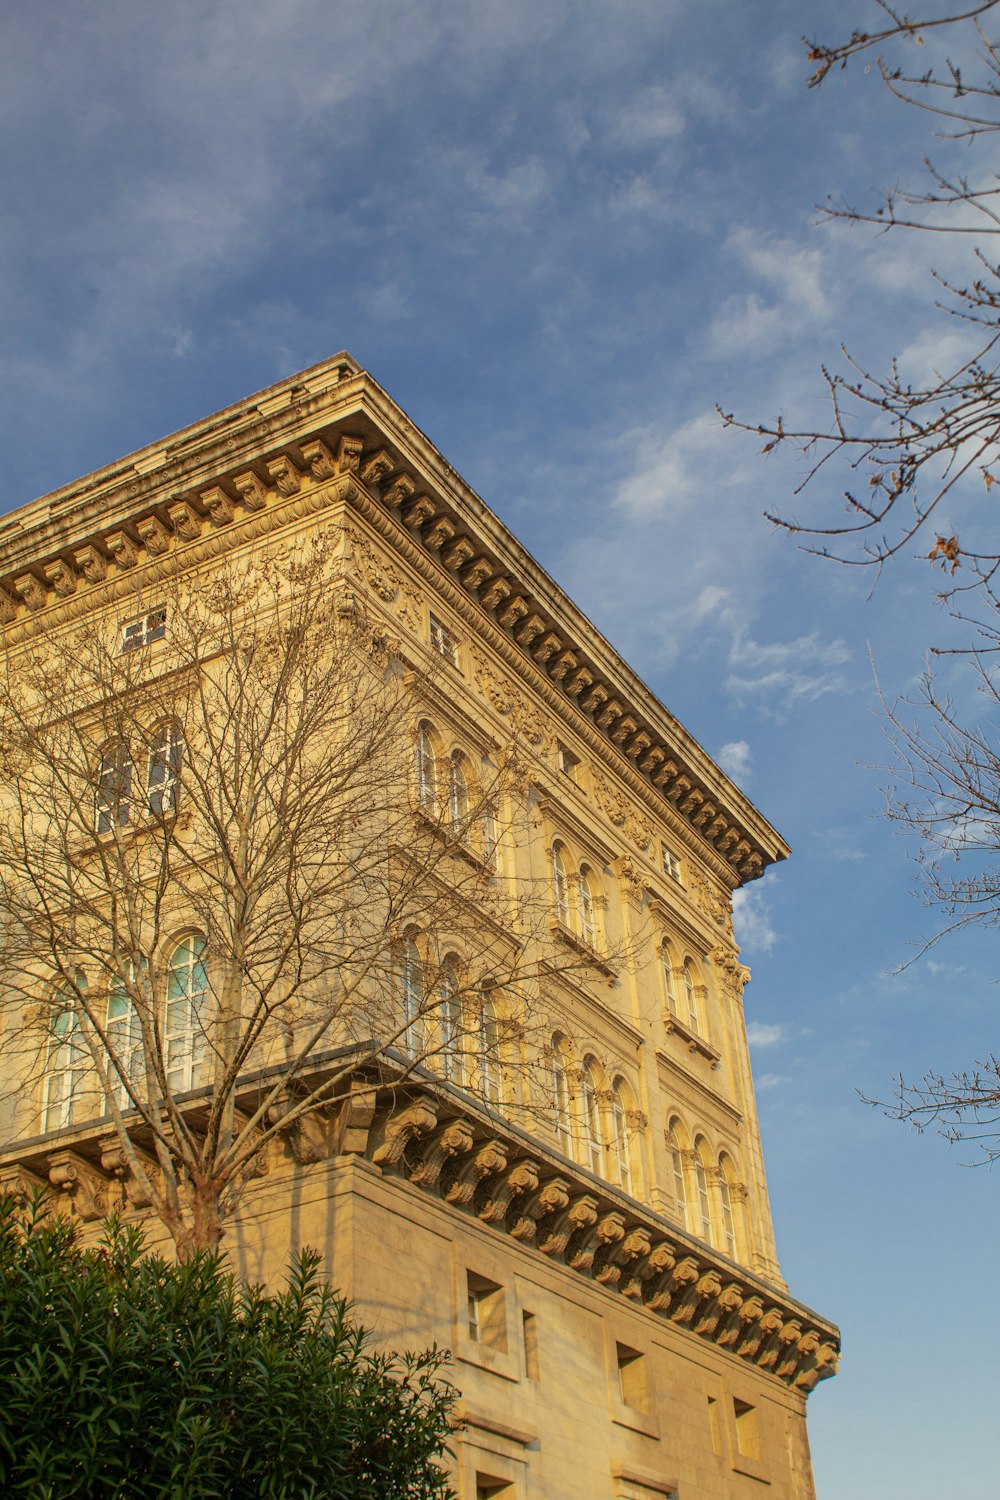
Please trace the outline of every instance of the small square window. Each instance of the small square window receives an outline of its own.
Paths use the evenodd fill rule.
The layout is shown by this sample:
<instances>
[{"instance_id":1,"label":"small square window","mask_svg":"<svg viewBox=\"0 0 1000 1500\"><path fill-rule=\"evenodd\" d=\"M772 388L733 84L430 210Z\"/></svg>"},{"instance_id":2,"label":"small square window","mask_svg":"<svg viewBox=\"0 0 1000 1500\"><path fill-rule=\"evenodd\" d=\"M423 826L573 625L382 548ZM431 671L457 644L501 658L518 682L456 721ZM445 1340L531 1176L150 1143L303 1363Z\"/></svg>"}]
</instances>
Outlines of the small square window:
<instances>
[{"instance_id":1,"label":"small square window","mask_svg":"<svg viewBox=\"0 0 1000 1500\"><path fill-rule=\"evenodd\" d=\"M645 1358L640 1352L626 1345L616 1342L615 1348L616 1354L619 1394L622 1404L640 1412L646 1411L648 1406L648 1389Z\"/></svg>"},{"instance_id":2,"label":"small square window","mask_svg":"<svg viewBox=\"0 0 1000 1500\"><path fill-rule=\"evenodd\" d=\"M512 1500L516 1493L514 1482L477 1472L476 1477L476 1500Z\"/></svg>"},{"instance_id":3,"label":"small square window","mask_svg":"<svg viewBox=\"0 0 1000 1500\"><path fill-rule=\"evenodd\" d=\"M167 613L166 606L158 606L137 619L128 622L122 627L121 638L121 651L126 652L135 650L165 637Z\"/></svg>"},{"instance_id":4,"label":"small square window","mask_svg":"<svg viewBox=\"0 0 1000 1500\"><path fill-rule=\"evenodd\" d=\"M557 742L557 761L560 772L576 784L580 784L580 770L581 760L561 742Z\"/></svg>"},{"instance_id":5,"label":"small square window","mask_svg":"<svg viewBox=\"0 0 1000 1500\"><path fill-rule=\"evenodd\" d=\"M667 845L661 843L661 863L663 872L678 884L682 883L681 861Z\"/></svg>"},{"instance_id":6,"label":"small square window","mask_svg":"<svg viewBox=\"0 0 1000 1500\"><path fill-rule=\"evenodd\" d=\"M759 1460L761 1456L760 1439L757 1412L755 1407L735 1397L733 1403L737 1446L741 1455L748 1458Z\"/></svg>"},{"instance_id":7,"label":"small square window","mask_svg":"<svg viewBox=\"0 0 1000 1500\"><path fill-rule=\"evenodd\" d=\"M471 1271L467 1271L467 1336L471 1342L504 1353L507 1349L505 1295L503 1287Z\"/></svg>"},{"instance_id":8,"label":"small square window","mask_svg":"<svg viewBox=\"0 0 1000 1500\"><path fill-rule=\"evenodd\" d=\"M457 667L459 663L459 649L458 640L450 630L439 620L431 614L429 624L431 645L434 651L452 665Z\"/></svg>"}]
</instances>

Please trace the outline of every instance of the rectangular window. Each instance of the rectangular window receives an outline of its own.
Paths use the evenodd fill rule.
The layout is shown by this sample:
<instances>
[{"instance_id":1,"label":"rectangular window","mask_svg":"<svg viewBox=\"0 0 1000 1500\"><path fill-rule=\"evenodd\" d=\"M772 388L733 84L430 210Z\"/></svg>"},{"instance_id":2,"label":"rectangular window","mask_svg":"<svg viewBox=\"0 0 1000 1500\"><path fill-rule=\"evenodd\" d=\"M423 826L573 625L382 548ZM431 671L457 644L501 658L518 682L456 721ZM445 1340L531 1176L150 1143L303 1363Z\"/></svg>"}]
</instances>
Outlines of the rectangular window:
<instances>
[{"instance_id":1,"label":"rectangular window","mask_svg":"<svg viewBox=\"0 0 1000 1500\"><path fill-rule=\"evenodd\" d=\"M476 1500L514 1500L516 1490L513 1482L483 1473L477 1471L476 1478L476 1488L475 1492Z\"/></svg>"},{"instance_id":2,"label":"rectangular window","mask_svg":"<svg viewBox=\"0 0 1000 1500\"><path fill-rule=\"evenodd\" d=\"M663 872L678 884L682 883L681 865L679 859L667 845L661 843L661 863Z\"/></svg>"},{"instance_id":3,"label":"rectangular window","mask_svg":"<svg viewBox=\"0 0 1000 1500\"><path fill-rule=\"evenodd\" d=\"M137 649L165 637L167 613L166 606L158 606L137 619L127 623L122 627L121 638L121 651L126 652Z\"/></svg>"},{"instance_id":4,"label":"rectangular window","mask_svg":"<svg viewBox=\"0 0 1000 1500\"><path fill-rule=\"evenodd\" d=\"M467 1333L470 1341L500 1352L506 1352L507 1346L505 1295L503 1287L469 1270L467 1274Z\"/></svg>"},{"instance_id":5,"label":"rectangular window","mask_svg":"<svg viewBox=\"0 0 1000 1500\"><path fill-rule=\"evenodd\" d=\"M459 664L458 651L458 641L451 631L439 620L431 614L430 619L430 639L433 650L456 668Z\"/></svg>"},{"instance_id":6,"label":"rectangular window","mask_svg":"<svg viewBox=\"0 0 1000 1500\"><path fill-rule=\"evenodd\" d=\"M738 1450L744 1457L759 1460L761 1456L760 1438L756 1407L734 1397L733 1403L735 1428Z\"/></svg>"},{"instance_id":7,"label":"rectangular window","mask_svg":"<svg viewBox=\"0 0 1000 1500\"><path fill-rule=\"evenodd\" d=\"M557 742L557 761L560 772L577 785L580 780L580 759L561 742Z\"/></svg>"},{"instance_id":8,"label":"rectangular window","mask_svg":"<svg viewBox=\"0 0 1000 1500\"><path fill-rule=\"evenodd\" d=\"M641 1412L647 1411L648 1403L648 1390L645 1357L638 1351L626 1345L616 1342L615 1346L620 1400L624 1405Z\"/></svg>"},{"instance_id":9,"label":"rectangular window","mask_svg":"<svg viewBox=\"0 0 1000 1500\"><path fill-rule=\"evenodd\" d=\"M721 1457L723 1452L717 1400L712 1397L708 1397L708 1414L711 1439L713 1453Z\"/></svg>"},{"instance_id":10,"label":"rectangular window","mask_svg":"<svg viewBox=\"0 0 1000 1500\"><path fill-rule=\"evenodd\" d=\"M126 826L130 819L133 766L126 747L121 743L108 748L102 756L99 769L95 800L95 824L98 835L108 834L115 826Z\"/></svg>"},{"instance_id":11,"label":"rectangular window","mask_svg":"<svg viewBox=\"0 0 1000 1500\"><path fill-rule=\"evenodd\" d=\"M522 1328L526 1378L531 1381L536 1382L540 1379L539 1372L537 1317L532 1313L525 1310L522 1314Z\"/></svg>"}]
</instances>

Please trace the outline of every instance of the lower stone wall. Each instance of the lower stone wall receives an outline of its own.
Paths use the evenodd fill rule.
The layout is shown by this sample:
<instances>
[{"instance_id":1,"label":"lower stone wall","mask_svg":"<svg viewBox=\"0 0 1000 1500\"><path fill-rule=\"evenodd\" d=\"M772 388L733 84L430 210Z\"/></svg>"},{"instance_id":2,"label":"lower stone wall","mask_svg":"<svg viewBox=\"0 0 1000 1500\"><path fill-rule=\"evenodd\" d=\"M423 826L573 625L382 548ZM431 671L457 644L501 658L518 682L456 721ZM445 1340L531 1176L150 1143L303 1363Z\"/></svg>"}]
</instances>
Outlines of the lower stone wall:
<instances>
[{"instance_id":1,"label":"lower stone wall","mask_svg":"<svg viewBox=\"0 0 1000 1500\"><path fill-rule=\"evenodd\" d=\"M418 1348L435 1342L454 1351L452 1378L460 1393L461 1428L456 1431L454 1476L462 1500L488 1493L500 1500L733 1500L766 1493L772 1500L814 1500L806 1436L804 1397L785 1383L611 1292L444 1204L399 1177L384 1176L363 1159L342 1157L286 1172L279 1169L252 1186L240 1218L227 1236L229 1251L241 1274L271 1282L279 1281L291 1251L308 1244L322 1251L331 1280L355 1303L357 1315L386 1346Z\"/></svg>"}]
</instances>

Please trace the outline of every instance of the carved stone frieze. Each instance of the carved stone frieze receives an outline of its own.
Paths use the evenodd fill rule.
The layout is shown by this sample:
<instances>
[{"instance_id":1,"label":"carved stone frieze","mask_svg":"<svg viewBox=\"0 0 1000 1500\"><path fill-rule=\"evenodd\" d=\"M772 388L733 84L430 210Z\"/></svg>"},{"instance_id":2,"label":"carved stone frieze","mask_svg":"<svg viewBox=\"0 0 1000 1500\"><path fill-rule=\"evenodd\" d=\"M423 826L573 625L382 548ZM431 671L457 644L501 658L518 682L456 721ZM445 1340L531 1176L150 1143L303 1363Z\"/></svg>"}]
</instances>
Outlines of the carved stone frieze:
<instances>
[{"instance_id":1,"label":"carved stone frieze","mask_svg":"<svg viewBox=\"0 0 1000 1500\"><path fill-rule=\"evenodd\" d=\"M436 1186L447 1163L457 1154L466 1154L471 1151L474 1143L473 1131L464 1120L452 1120L433 1136L424 1151L420 1161L410 1175L410 1181L417 1185L428 1189Z\"/></svg>"},{"instance_id":2,"label":"carved stone frieze","mask_svg":"<svg viewBox=\"0 0 1000 1500\"><path fill-rule=\"evenodd\" d=\"M103 1218L108 1212L106 1189L107 1179L95 1170L87 1160L70 1150L51 1153L47 1160L49 1183L63 1201L85 1220L90 1221Z\"/></svg>"},{"instance_id":3,"label":"carved stone frieze","mask_svg":"<svg viewBox=\"0 0 1000 1500\"><path fill-rule=\"evenodd\" d=\"M513 1202L535 1192L539 1184L539 1165L530 1159L522 1159L509 1168L497 1183L492 1177L482 1185L476 1202L478 1217L485 1222L501 1224L506 1221Z\"/></svg>"},{"instance_id":4,"label":"carved stone frieze","mask_svg":"<svg viewBox=\"0 0 1000 1500\"><path fill-rule=\"evenodd\" d=\"M502 1173L507 1169L507 1148L496 1140L488 1142L463 1159L453 1158L442 1175L442 1195L447 1202L460 1205L471 1204L475 1198L477 1190L485 1178Z\"/></svg>"},{"instance_id":5,"label":"carved stone frieze","mask_svg":"<svg viewBox=\"0 0 1000 1500\"><path fill-rule=\"evenodd\" d=\"M75 593L79 581L77 573L62 559L58 559L45 567L44 571L47 580L58 597L65 598Z\"/></svg>"},{"instance_id":6,"label":"carved stone frieze","mask_svg":"<svg viewBox=\"0 0 1000 1500\"><path fill-rule=\"evenodd\" d=\"M185 542L197 540L201 536L202 526L202 518L190 503L185 501L177 501L168 507L167 513L176 536Z\"/></svg>"},{"instance_id":7,"label":"carved stone frieze","mask_svg":"<svg viewBox=\"0 0 1000 1500\"><path fill-rule=\"evenodd\" d=\"M509 1231L512 1237L518 1240L528 1242L536 1240L539 1223L564 1210L570 1202L570 1186L561 1178L550 1178L522 1204L518 1204L508 1223Z\"/></svg>"},{"instance_id":8,"label":"carved stone frieze","mask_svg":"<svg viewBox=\"0 0 1000 1500\"><path fill-rule=\"evenodd\" d=\"M170 533L157 516L150 516L136 523L136 528L142 542L148 553L153 556L159 556L169 551L172 539Z\"/></svg>"},{"instance_id":9,"label":"carved stone frieze","mask_svg":"<svg viewBox=\"0 0 1000 1500\"><path fill-rule=\"evenodd\" d=\"M429 1133L437 1124L437 1111L427 1100L420 1099L393 1114L386 1124L384 1141L375 1151L372 1159L376 1165L389 1167L396 1165L400 1161L409 1142L415 1138L419 1138Z\"/></svg>"}]
</instances>

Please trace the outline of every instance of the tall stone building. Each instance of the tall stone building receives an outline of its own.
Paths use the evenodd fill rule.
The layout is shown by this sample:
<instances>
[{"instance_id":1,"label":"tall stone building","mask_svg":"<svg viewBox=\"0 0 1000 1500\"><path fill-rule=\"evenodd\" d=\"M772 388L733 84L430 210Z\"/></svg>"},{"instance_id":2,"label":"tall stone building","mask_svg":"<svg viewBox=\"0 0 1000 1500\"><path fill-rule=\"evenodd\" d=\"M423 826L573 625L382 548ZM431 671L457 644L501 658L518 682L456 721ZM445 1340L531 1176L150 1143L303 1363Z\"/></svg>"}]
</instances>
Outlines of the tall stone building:
<instances>
[{"instance_id":1,"label":"tall stone building","mask_svg":"<svg viewBox=\"0 0 1000 1500\"><path fill-rule=\"evenodd\" d=\"M462 1500L718 1500L767 1493L777 1500L812 1497L805 1398L837 1366L838 1330L790 1296L776 1259L743 1016L744 969L732 934L732 892L789 852L781 838L368 374L342 354L7 516L0 526L0 612L7 656L96 611L117 611L121 650L154 645L166 622L157 607L129 616L130 600L155 601L157 577L211 571L219 559L326 529L339 537L341 576L354 606L391 635L398 658L413 670L414 818L427 811L428 783L516 738L522 770L504 794L522 803L470 856L485 890L519 882L545 892L546 922L521 936L534 978L522 986L524 1015L493 1023L493 1053L476 1074L431 1056L408 1068L405 1045L387 1048L383 1070L359 1069L367 1085L272 1139L227 1230L225 1245L246 1275L277 1280L295 1245L318 1245L337 1284L387 1344L452 1348L462 1421L455 1438L455 1485ZM51 1183L69 1210L93 1221L121 1195L142 1213L94 1081L84 1089L50 1012L34 1069L0 1103L0 1184ZM96 837L121 818L120 770L94 766ZM150 755L144 798L162 812L173 765L171 748ZM176 1053L168 1079L181 1098L200 1099L192 1051ZM400 1006L430 933L402 932ZM171 984L197 988L199 953L189 939L168 970Z\"/></svg>"}]
</instances>

